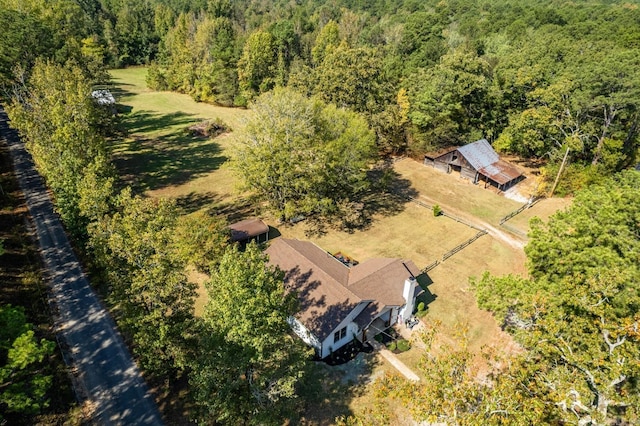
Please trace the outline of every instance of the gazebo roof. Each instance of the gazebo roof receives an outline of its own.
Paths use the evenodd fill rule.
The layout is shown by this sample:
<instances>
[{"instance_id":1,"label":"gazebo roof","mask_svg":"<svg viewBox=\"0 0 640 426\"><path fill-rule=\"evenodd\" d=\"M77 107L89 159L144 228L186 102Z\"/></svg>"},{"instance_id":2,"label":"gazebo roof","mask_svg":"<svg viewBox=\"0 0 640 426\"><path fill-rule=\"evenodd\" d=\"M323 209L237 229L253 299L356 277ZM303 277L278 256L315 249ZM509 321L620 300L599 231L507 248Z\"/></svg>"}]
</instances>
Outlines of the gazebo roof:
<instances>
[{"instance_id":1,"label":"gazebo roof","mask_svg":"<svg viewBox=\"0 0 640 426\"><path fill-rule=\"evenodd\" d=\"M249 218L229 225L231 232L231 238L233 242L243 241L265 234L269 232L269 227L263 221L258 218Z\"/></svg>"}]
</instances>

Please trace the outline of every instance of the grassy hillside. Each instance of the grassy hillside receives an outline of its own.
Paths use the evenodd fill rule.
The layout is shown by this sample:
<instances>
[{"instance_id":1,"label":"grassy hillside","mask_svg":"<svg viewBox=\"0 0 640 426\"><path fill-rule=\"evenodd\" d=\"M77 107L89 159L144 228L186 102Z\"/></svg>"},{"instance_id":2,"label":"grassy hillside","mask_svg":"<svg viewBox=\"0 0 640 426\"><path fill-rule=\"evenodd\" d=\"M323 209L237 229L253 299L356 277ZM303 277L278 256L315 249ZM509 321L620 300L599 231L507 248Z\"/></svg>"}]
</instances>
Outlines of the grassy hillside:
<instances>
[{"instance_id":1,"label":"grassy hillside","mask_svg":"<svg viewBox=\"0 0 640 426\"><path fill-rule=\"evenodd\" d=\"M168 92L158 92L147 89L145 84L146 68L130 68L111 71L117 101L120 105L122 125L127 131L127 137L113 142L112 148L115 163L123 180L138 190L153 196L175 197L190 210L232 201L236 195L236 182L225 163L229 156L229 150L234 144L236 131L242 128L244 119L250 112L246 110L226 108L195 102L187 95ZM188 126L206 120L211 120L220 118L233 132L210 139L191 136L185 131Z\"/></svg>"}]
</instances>

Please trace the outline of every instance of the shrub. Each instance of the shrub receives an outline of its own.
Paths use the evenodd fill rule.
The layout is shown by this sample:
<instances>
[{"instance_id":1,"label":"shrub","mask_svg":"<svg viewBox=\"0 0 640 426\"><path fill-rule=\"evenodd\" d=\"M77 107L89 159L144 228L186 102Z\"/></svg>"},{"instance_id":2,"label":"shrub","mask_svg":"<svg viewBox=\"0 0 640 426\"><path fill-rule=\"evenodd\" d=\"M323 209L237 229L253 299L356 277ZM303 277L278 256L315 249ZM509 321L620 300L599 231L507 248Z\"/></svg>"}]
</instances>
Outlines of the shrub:
<instances>
[{"instance_id":1,"label":"shrub","mask_svg":"<svg viewBox=\"0 0 640 426\"><path fill-rule=\"evenodd\" d=\"M215 137L221 134L226 133L231 131L230 127L225 124L219 117L215 119L210 121L205 121L191 125L192 126L187 127L187 131L190 135L194 136L203 137Z\"/></svg>"},{"instance_id":2,"label":"shrub","mask_svg":"<svg viewBox=\"0 0 640 426\"><path fill-rule=\"evenodd\" d=\"M396 342L390 342L387 346L388 350L393 351L397 350L396 349Z\"/></svg>"},{"instance_id":3,"label":"shrub","mask_svg":"<svg viewBox=\"0 0 640 426\"><path fill-rule=\"evenodd\" d=\"M441 215L442 214L442 210L440 206L436 204L436 205L433 206L433 215L436 217Z\"/></svg>"},{"instance_id":4,"label":"shrub","mask_svg":"<svg viewBox=\"0 0 640 426\"><path fill-rule=\"evenodd\" d=\"M411 344L407 340L401 339L402 340L398 340L396 344L398 350L402 352L404 352L410 349L411 348Z\"/></svg>"},{"instance_id":5,"label":"shrub","mask_svg":"<svg viewBox=\"0 0 640 426\"><path fill-rule=\"evenodd\" d=\"M419 302L417 308L418 311L421 312L425 310L425 303L423 302Z\"/></svg>"}]
</instances>

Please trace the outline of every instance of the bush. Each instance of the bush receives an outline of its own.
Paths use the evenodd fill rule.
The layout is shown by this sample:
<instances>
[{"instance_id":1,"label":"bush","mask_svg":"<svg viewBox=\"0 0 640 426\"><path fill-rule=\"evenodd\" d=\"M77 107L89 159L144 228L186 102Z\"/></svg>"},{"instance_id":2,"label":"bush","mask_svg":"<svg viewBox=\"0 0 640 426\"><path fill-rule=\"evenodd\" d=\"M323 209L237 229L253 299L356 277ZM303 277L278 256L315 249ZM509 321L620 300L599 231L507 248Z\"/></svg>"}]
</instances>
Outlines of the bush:
<instances>
[{"instance_id":1,"label":"bush","mask_svg":"<svg viewBox=\"0 0 640 426\"><path fill-rule=\"evenodd\" d=\"M400 352L404 352L410 349L411 348L411 344L407 340L401 339L402 340L398 340L396 344L397 348Z\"/></svg>"},{"instance_id":2,"label":"bush","mask_svg":"<svg viewBox=\"0 0 640 426\"><path fill-rule=\"evenodd\" d=\"M387 349L391 351L395 351L396 349L396 342L391 342L387 345Z\"/></svg>"},{"instance_id":3,"label":"bush","mask_svg":"<svg viewBox=\"0 0 640 426\"><path fill-rule=\"evenodd\" d=\"M192 136L205 137L215 137L221 134L226 133L231 131L230 127L223 122L219 117L215 119L210 121L205 121L192 125L187 128L187 132Z\"/></svg>"},{"instance_id":4,"label":"bush","mask_svg":"<svg viewBox=\"0 0 640 426\"><path fill-rule=\"evenodd\" d=\"M433 215L436 217L441 215L442 214L442 210L440 206L436 204L436 205L433 206Z\"/></svg>"},{"instance_id":5,"label":"bush","mask_svg":"<svg viewBox=\"0 0 640 426\"><path fill-rule=\"evenodd\" d=\"M417 308L418 311L421 312L425 310L425 303L423 302L419 302Z\"/></svg>"}]
</instances>

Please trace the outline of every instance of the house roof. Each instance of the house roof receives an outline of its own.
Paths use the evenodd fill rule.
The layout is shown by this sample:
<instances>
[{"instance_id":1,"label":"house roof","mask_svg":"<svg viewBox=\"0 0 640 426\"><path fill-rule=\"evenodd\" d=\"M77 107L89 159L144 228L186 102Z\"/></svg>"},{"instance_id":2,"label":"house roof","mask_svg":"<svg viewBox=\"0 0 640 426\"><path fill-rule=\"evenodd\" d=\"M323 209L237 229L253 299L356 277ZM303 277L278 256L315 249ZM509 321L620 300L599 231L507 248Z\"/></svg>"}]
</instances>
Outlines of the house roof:
<instances>
[{"instance_id":1,"label":"house roof","mask_svg":"<svg viewBox=\"0 0 640 426\"><path fill-rule=\"evenodd\" d=\"M232 241L243 241L269 232L269 227L261 220L257 218L251 218L228 225L231 231L231 237Z\"/></svg>"},{"instance_id":2,"label":"house roof","mask_svg":"<svg viewBox=\"0 0 640 426\"><path fill-rule=\"evenodd\" d=\"M285 272L285 286L288 290L297 292L300 305L300 310L296 317L305 327L321 340L325 339L360 302L374 302L369 305L376 312L387 306L400 306L406 303L402 295L405 279L421 273L413 262L399 259L371 259L350 268L311 242L280 238L272 243L266 251L269 257L269 263L277 266Z\"/></svg>"},{"instance_id":3,"label":"house roof","mask_svg":"<svg viewBox=\"0 0 640 426\"><path fill-rule=\"evenodd\" d=\"M381 303L387 306L401 306L406 302L402 295L404 286L404 280L412 275L414 277L420 274L420 271L412 261L406 261L399 259L394 259L384 258L382 259L371 259L362 263L351 269L348 286L350 290L364 299L371 299Z\"/></svg>"},{"instance_id":4,"label":"house roof","mask_svg":"<svg viewBox=\"0 0 640 426\"><path fill-rule=\"evenodd\" d=\"M504 184L522 175L520 171L512 165L500 159L498 155L486 139L482 139L470 144L458 148L458 152L465 158L476 171L485 176L500 184Z\"/></svg>"},{"instance_id":5,"label":"house roof","mask_svg":"<svg viewBox=\"0 0 640 426\"><path fill-rule=\"evenodd\" d=\"M376 302L371 302L353 321L358 325L360 329L363 329L369 325L374 319L380 315L385 307L383 304Z\"/></svg>"}]
</instances>

